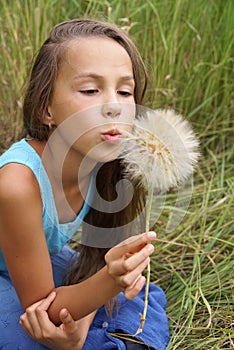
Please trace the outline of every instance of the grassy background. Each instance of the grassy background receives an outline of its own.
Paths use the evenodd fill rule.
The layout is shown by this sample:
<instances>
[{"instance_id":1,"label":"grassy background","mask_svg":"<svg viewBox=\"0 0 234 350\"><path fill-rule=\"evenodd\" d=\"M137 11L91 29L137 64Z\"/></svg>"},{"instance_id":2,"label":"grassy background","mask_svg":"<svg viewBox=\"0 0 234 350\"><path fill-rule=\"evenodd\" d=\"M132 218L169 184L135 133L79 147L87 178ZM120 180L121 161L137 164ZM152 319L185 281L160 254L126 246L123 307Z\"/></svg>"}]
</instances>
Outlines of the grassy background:
<instances>
[{"instance_id":1,"label":"grassy background","mask_svg":"<svg viewBox=\"0 0 234 350\"><path fill-rule=\"evenodd\" d=\"M106 1L26 0L1 0L0 25L1 44L0 67L1 80L0 91L0 153L20 136L22 125L21 118L23 87L33 56L44 40L52 26L57 22L82 16L88 16L108 19L123 27L128 31L140 50L150 72L152 79L146 104L155 108L172 107L191 121L201 141L201 156L198 168L193 180L193 194L189 209L183 221L174 231L166 233L165 229L170 209L167 205L156 224L156 229L158 236L155 254L152 259L152 279L166 290L168 301L167 311L170 323L171 341L167 350L184 349L234 349L234 221L233 217L234 153L234 123L233 119L234 101L234 0L136 0L126 1L114 0ZM169 204L174 201L172 193L167 199Z\"/></svg>"}]
</instances>

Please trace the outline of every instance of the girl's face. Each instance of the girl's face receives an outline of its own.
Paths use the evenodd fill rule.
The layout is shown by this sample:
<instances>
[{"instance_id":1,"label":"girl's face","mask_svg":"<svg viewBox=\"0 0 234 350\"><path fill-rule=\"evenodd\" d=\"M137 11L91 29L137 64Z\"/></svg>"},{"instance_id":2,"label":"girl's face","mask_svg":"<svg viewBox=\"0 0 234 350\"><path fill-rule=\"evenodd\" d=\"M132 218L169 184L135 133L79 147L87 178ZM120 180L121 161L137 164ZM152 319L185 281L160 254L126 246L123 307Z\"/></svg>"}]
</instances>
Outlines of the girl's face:
<instances>
[{"instance_id":1,"label":"girl's face","mask_svg":"<svg viewBox=\"0 0 234 350\"><path fill-rule=\"evenodd\" d=\"M58 136L62 138L66 145L77 153L81 158L87 156L98 161L110 161L118 155L117 146L124 130L130 130L135 116L135 110L134 91L135 85L131 60L126 50L114 40L108 38L92 37L71 41L66 49L66 53L61 63L58 75L54 85L54 90L51 102L48 108L48 113L46 117L52 125L57 127L56 132L59 131Z\"/></svg>"}]
</instances>

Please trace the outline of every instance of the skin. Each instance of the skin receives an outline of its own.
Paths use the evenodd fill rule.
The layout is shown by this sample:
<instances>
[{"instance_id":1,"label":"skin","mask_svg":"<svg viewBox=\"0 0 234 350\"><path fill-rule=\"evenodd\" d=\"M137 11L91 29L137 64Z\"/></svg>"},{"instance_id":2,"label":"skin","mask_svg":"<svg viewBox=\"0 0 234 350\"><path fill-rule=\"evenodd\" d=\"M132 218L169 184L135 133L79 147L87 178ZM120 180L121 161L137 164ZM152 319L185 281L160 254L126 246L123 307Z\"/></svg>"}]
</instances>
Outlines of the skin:
<instances>
[{"instance_id":1,"label":"skin","mask_svg":"<svg viewBox=\"0 0 234 350\"><path fill-rule=\"evenodd\" d=\"M154 233L146 233L130 238L110 250L105 257L106 266L84 282L72 286L54 287L50 258L42 225L42 204L39 186L31 170L20 164L12 163L3 167L0 172L0 245L12 280L22 305L26 312L21 317L20 324L30 336L52 349L62 350L69 349L81 349L96 310L124 289L126 297L132 299L138 294L146 281L141 275L149 261L149 256L153 251L152 240L156 238ZM110 161L116 157L118 148L115 143L104 142L103 135L110 130L128 130L134 117L135 103L133 95L134 91L134 82L131 61L126 51L115 41L106 38L91 38L70 41L54 87L54 93L43 122L52 125L53 132L47 143L31 139L30 144L41 157L51 183L60 223L73 220L82 207L84 201L83 196L87 191L91 171L98 161ZM58 176L61 169L60 158L62 153L67 154L64 159L62 175ZM85 169L81 169L83 159L87 159ZM80 168L81 172L77 186L77 172ZM76 130L83 130L76 139ZM78 117L70 119L70 115ZM76 140L71 144L71 138ZM108 114L111 110L111 119ZM66 200L70 206L65 205Z\"/></svg>"}]
</instances>

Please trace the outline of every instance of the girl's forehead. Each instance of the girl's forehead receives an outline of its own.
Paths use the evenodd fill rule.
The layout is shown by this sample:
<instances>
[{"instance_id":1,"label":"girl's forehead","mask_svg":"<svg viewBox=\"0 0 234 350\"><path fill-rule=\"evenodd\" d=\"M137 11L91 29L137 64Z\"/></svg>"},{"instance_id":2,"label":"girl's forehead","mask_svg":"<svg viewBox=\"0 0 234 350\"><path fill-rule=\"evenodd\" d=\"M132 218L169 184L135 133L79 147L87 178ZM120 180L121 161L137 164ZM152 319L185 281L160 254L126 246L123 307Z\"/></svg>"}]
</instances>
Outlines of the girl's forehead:
<instances>
[{"instance_id":1,"label":"girl's forehead","mask_svg":"<svg viewBox=\"0 0 234 350\"><path fill-rule=\"evenodd\" d=\"M74 39L69 42L66 46L65 51L63 56L63 60L67 63L71 65L77 65L86 66L90 64L99 66L100 65L107 65L129 67L127 68L132 69L132 63L129 55L125 48L113 39L105 37L91 37L85 38L81 37L83 38Z\"/></svg>"}]
</instances>

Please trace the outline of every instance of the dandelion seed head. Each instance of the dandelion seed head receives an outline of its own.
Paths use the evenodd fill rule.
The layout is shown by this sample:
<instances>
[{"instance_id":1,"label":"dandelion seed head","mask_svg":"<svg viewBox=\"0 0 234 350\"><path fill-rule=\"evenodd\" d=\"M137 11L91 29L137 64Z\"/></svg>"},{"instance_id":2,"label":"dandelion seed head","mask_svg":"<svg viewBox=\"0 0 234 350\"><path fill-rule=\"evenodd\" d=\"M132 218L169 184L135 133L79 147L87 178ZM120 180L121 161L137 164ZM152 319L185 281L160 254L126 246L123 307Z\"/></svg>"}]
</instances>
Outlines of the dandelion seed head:
<instances>
[{"instance_id":1,"label":"dandelion seed head","mask_svg":"<svg viewBox=\"0 0 234 350\"><path fill-rule=\"evenodd\" d=\"M141 183L145 186L158 189L162 192L166 192L171 188L179 185L189 177L193 172L194 166L196 165L199 154L198 150L199 142L189 122L180 115L171 110L148 110L144 116L140 116L136 121L132 133L129 133L123 141L123 149L120 157L125 168L125 173L127 177L136 182Z\"/></svg>"}]
</instances>

